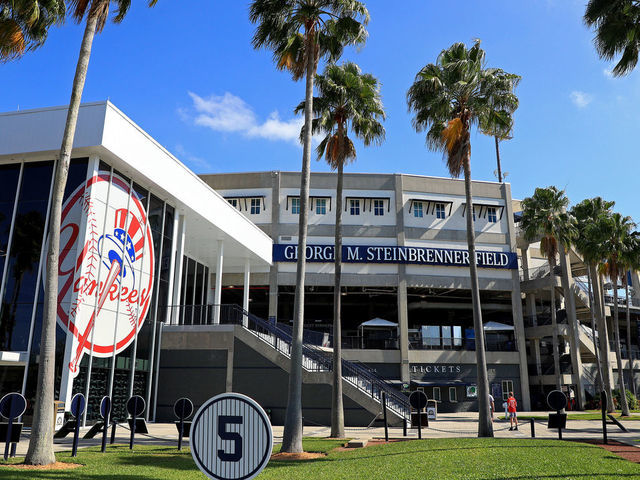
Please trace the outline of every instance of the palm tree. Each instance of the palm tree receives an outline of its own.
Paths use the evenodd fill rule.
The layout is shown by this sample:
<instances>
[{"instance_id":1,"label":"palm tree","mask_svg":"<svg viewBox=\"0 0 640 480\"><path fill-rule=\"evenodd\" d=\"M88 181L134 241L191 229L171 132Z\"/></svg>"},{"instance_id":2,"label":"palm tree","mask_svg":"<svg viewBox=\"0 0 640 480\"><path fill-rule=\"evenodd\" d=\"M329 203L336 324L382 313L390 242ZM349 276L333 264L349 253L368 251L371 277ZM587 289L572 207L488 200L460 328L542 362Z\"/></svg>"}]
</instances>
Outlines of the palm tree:
<instances>
[{"instance_id":1,"label":"palm tree","mask_svg":"<svg viewBox=\"0 0 640 480\"><path fill-rule=\"evenodd\" d=\"M608 364L609 354L609 336L601 298L600 289L601 285L598 281L597 267L601 262L605 255L602 249L602 244L604 240L604 231L598 227L602 224L599 219L611 216L615 202L603 200L600 196L591 199L587 199L575 205L571 210L571 214L576 218L578 231L575 240L575 248L582 255L587 267L589 297L591 316L592 334L596 356L598 380L602 390L607 392L607 408L610 413L614 410ZM599 287L597 292L592 292L594 283ZM596 336L596 323L598 332ZM608 367L603 370L603 365Z\"/></svg>"},{"instance_id":2,"label":"palm tree","mask_svg":"<svg viewBox=\"0 0 640 480\"><path fill-rule=\"evenodd\" d=\"M457 178L464 172L467 213L467 240L469 252L470 277L474 324L476 335L476 355L478 375L479 419L478 435L482 437L494 436L489 405L489 392L481 308L478 282L473 221L473 207L470 163L471 151L470 135L472 127L484 125L491 116L496 121L507 116L517 107L518 101L512 90L512 75L499 69L485 68L485 54L478 39L470 49L462 43L456 43L439 54L435 63L428 64L419 71L407 94L408 107L414 112L413 125L417 132L427 131L426 142L429 149L443 152L450 174Z\"/></svg>"},{"instance_id":3,"label":"palm tree","mask_svg":"<svg viewBox=\"0 0 640 480\"><path fill-rule=\"evenodd\" d=\"M45 42L49 28L55 24L60 24L64 21L65 13L65 2L61 0L0 0L0 62L8 61L19 58L27 51L40 47Z\"/></svg>"},{"instance_id":4,"label":"palm tree","mask_svg":"<svg viewBox=\"0 0 640 480\"><path fill-rule=\"evenodd\" d=\"M635 226L630 217L623 216L619 213L615 213L610 217L602 220L607 233L606 237L603 243L603 249L606 253L606 262L601 265L602 271L608 275L612 283L613 293L613 307L614 311L613 318L614 342L615 346L618 371L618 379L622 408L622 415L627 416L630 414L626 395L624 380L624 372L622 364L619 324L618 289L618 282L621 276L626 274L624 259L629 241L629 237L632 230Z\"/></svg>"},{"instance_id":5,"label":"palm tree","mask_svg":"<svg viewBox=\"0 0 640 480\"><path fill-rule=\"evenodd\" d=\"M626 327L626 336L627 354L629 374L629 381L631 385L631 391L634 397L637 397L637 391L634 379L633 358L631 347L631 324L630 311L631 303L629 287L629 279L630 271L640 269L640 240L638 232L633 232L627 237L623 247L623 252L620 258L620 263L622 267L621 278L625 293Z\"/></svg>"},{"instance_id":6,"label":"palm tree","mask_svg":"<svg viewBox=\"0 0 640 480\"><path fill-rule=\"evenodd\" d=\"M595 28L595 35L594 42L598 55L609 62L620 54L620 58L612 70L612 74L617 77L629 74L637 66L640 46L640 6L636 0L589 0L583 18L587 26Z\"/></svg>"},{"instance_id":7,"label":"palm tree","mask_svg":"<svg viewBox=\"0 0 640 480\"><path fill-rule=\"evenodd\" d=\"M575 235L575 221L571 215L565 212L569 202L563 190L559 190L553 186L546 188L536 188L532 197L525 198L522 202L523 213L521 223L525 239L531 242L540 239L540 250L547 258L550 268L550 293L552 332L552 342L554 366L556 381L556 387L559 391L562 385L558 346L558 330L556 318L556 304L555 295L556 283L555 276L556 258L558 253L564 254Z\"/></svg>"},{"instance_id":8,"label":"palm tree","mask_svg":"<svg viewBox=\"0 0 640 480\"><path fill-rule=\"evenodd\" d=\"M513 114L518 105L516 103L512 112L507 110L495 112L484 119L481 129L483 133L494 138L496 154L497 168L497 174L499 183L503 183L503 176L502 172L499 143L504 140L508 140L512 138L513 124L514 126ZM521 80L520 76L512 74L506 74L511 76L511 91L513 92Z\"/></svg>"},{"instance_id":9,"label":"palm tree","mask_svg":"<svg viewBox=\"0 0 640 480\"><path fill-rule=\"evenodd\" d=\"M333 62L340 57L345 46L363 44L368 36L364 26L369 20L369 12L363 3L355 0L253 0L250 6L249 20L257 25L252 41L254 48L267 48L273 51L274 60L278 68L288 70L296 81L304 77L306 81L303 140L303 151L300 192L300 206L298 244L298 252L306 252L310 171L314 79L320 59L327 58ZM306 258L304 254L299 254L297 259L296 282L288 399L282 445L282 452L302 452L302 340L304 317L304 293Z\"/></svg>"},{"instance_id":10,"label":"palm tree","mask_svg":"<svg viewBox=\"0 0 640 480\"><path fill-rule=\"evenodd\" d=\"M333 385L331 427L331 438L344 438L344 416L342 392L341 313L342 228L343 198L343 166L356 159L356 150L353 142L348 135L349 128L367 146L373 143L382 144L386 132L380 121L384 119L385 115L380 95L380 85L377 79L370 74L363 74L356 63L348 62L342 65L329 64L322 75L317 75L315 80L319 93L318 97L313 99L313 109L315 116L312 128L314 134L320 133L325 135L317 148L318 159L324 157L333 170L337 170L335 241L333 344ZM296 113L304 111L306 102L302 101L296 109Z\"/></svg>"},{"instance_id":11,"label":"palm tree","mask_svg":"<svg viewBox=\"0 0 640 480\"><path fill-rule=\"evenodd\" d=\"M118 23L123 20L131 4L131 0L73 0L71 15L79 23L87 18L75 73L67 116L59 157L56 163L50 218L48 228L48 242L43 319L42 324L40 358L32 428L28 451L25 460L26 464L43 465L56 462L53 450L53 411L55 368L56 309L57 305L61 210L80 105L94 36L102 31L108 18L112 2L116 8L113 21ZM148 0L149 7L154 5L158 0Z\"/></svg>"}]
</instances>

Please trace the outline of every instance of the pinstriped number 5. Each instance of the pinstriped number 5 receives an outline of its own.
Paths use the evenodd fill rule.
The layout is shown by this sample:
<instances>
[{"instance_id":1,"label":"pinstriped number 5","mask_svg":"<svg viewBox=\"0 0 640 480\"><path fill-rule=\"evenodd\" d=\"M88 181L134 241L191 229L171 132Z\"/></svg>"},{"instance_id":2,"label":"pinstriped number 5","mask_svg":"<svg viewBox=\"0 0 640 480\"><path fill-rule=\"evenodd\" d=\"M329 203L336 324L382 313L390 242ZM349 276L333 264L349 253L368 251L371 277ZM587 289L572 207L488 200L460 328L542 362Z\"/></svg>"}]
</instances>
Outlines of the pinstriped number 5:
<instances>
[{"instance_id":1,"label":"pinstriped number 5","mask_svg":"<svg viewBox=\"0 0 640 480\"><path fill-rule=\"evenodd\" d=\"M237 462L241 460L243 455L243 441L241 435L236 432L231 432L227 431L227 425L243 425L243 417L239 416L230 416L222 415L218 417L218 435L222 441L234 441L233 453L229 453L222 449L218 449L217 454L218 458L222 461Z\"/></svg>"}]
</instances>

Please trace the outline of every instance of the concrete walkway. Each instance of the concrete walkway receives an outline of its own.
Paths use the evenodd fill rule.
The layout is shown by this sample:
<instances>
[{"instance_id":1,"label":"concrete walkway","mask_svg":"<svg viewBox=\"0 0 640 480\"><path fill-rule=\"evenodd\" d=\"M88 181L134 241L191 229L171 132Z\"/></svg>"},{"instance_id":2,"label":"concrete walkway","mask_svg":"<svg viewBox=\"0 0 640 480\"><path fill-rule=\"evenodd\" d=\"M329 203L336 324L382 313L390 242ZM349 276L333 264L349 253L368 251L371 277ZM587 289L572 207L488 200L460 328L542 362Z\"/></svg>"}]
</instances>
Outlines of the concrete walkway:
<instances>
[{"instance_id":1,"label":"concrete walkway","mask_svg":"<svg viewBox=\"0 0 640 480\"><path fill-rule=\"evenodd\" d=\"M477 413L471 412L451 414L438 414L438 421L431 421L429 427L422 428L422 438L477 437ZM157 423L148 425L149 435L136 434L136 445L163 445L177 447L177 430L174 424ZM602 439L601 422L592 420L568 420L567 429L563 431L563 439ZM624 432L614 425L608 425L608 438L640 447L640 421L622 421L628 432ZM494 423L494 432L496 438L531 438L531 430L530 421L521 421L518 431L509 431L509 422L504 420L504 413L496 416ZM354 439L384 438L384 428L346 427L346 437ZM549 430L546 421L536 420L535 425L535 438L558 439L557 429ZM327 426L304 426L304 436L323 438L329 437L331 429ZM122 424L117 427L116 444L128 444L130 431ZM80 448L90 446L98 446L102 443L100 433L96 438L89 440L81 439L89 428L81 429ZM55 451L71 450L72 433L67 438L54 441ZM29 431L23 434L17 449L17 456L25 456L28 445ZM282 442L283 426L273 426L274 443ZM394 438L403 438L403 428L389 428L389 437ZM549 412L526 412L521 415L534 416L546 416ZM418 435L417 429L409 429L406 437L416 439ZM188 447L189 441L187 437L183 441L183 446Z\"/></svg>"}]
</instances>

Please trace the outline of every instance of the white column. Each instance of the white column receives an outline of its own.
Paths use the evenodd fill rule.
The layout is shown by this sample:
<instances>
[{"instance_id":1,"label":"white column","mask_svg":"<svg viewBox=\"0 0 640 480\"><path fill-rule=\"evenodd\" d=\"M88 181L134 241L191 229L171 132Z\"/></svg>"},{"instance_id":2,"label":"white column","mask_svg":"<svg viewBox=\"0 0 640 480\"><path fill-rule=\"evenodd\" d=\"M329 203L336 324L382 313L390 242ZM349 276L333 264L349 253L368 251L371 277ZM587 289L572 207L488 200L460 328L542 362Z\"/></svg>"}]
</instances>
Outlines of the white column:
<instances>
[{"instance_id":1,"label":"white column","mask_svg":"<svg viewBox=\"0 0 640 480\"><path fill-rule=\"evenodd\" d=\"M214 298L214 313L213 324L220 324L220 307L221 299L222 277L223 266L224 250L224 245L222 240L218 240L218 259L216 267L215 289Z\"/></svg>"},{"instance_id":2,"label":"white column","mask_svg":"<svg viewBox=\"0 0 640 480\"><path fill-rule=\"evenodd\" d=\"M176 262L174 270L172 303L170 324L179 324L180 314L183 307L181 295L182 289L183 266L185 237L185 216L182 214L177 214L176 216L178 220L178 231L177 235L174 235L174 243L176 247Z\"/></svg>"},{"instance_id":3,"label":"white column","mask_svg":"<svg viewBox=\"0 0 640 480\"><path fill-rule=\"evenodd\" d=\"M250 260L247 258L245 261L244 277L243 296L243 309L246 313L249 311L250 275ZM247 315L243 315L243 326L248 327L248 319Z\"/></svg>"}]
</instances>

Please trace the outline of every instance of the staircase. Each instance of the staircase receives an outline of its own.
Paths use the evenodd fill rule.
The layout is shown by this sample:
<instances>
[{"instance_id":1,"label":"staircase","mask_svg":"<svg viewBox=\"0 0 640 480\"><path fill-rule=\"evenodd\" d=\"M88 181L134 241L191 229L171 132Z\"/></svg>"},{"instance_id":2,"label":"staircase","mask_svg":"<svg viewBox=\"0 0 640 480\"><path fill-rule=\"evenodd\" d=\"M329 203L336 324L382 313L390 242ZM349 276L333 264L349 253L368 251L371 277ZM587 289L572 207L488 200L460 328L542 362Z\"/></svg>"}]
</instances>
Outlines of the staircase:
<instances>
[{"instance_id":1,"label":"staircase","mask_svg":"<svg viewBox=\"0 0 640 480\"><path fill-rule=\"evenodd\" d=\"M342 360L342 382L380 405L379 411L382 411L383 393L386 398L387 411L397 420L408 419L410 414L410 406L407 396L399 392L380 377L363 366L346 360ZM286 357L290 359L292 338L290 334L273 323L258 317L246 311L237 305L221 305L221 323L242 326L243 330ZM302 363L303 370L307 372L331 372L333 368L332 349L314 345L303 340L302 351L303 356Z\"/></svg>"}]
</instances>

